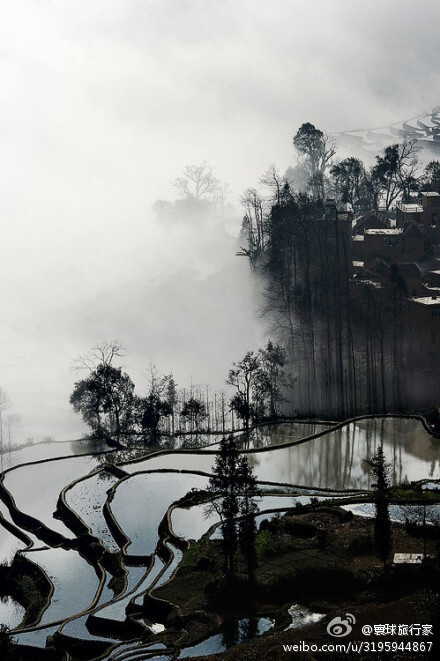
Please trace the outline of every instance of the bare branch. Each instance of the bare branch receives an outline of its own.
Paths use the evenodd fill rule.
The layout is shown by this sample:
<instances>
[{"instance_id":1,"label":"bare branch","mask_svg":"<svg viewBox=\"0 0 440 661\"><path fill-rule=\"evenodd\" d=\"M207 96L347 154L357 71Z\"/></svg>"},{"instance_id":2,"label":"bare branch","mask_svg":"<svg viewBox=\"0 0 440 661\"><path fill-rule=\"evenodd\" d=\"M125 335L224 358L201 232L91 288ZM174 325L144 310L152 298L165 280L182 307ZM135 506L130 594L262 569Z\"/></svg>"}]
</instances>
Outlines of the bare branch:
<instances>
[{"instance_id":1,"label":"bare branch","mask_svg":"<svg viewBox=\"0 0 440 661\"><path fill-rule=\"evenodd\" d=\"M71 370L77 372L85 369L92 372L100 365L111 365L115 357L122 357L126 356L128 352L127 349L121 341L117 340L104 340L104 341L92 347L88 353L77 357L72 362Z\"/></svg>"}]
</instances>

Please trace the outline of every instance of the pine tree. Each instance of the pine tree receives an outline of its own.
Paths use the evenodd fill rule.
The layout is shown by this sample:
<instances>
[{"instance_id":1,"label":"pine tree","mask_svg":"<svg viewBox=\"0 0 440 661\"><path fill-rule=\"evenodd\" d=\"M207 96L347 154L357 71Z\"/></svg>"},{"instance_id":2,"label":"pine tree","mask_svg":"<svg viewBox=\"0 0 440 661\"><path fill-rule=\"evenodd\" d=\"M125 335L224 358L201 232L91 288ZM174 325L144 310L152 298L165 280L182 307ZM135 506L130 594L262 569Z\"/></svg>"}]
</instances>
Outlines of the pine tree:
<instances>
[{"instance_id":1,"label":"pine tree","mask_svg":"<svg viewBox=\"0 0 440 661\"><path fill-rule=\"evenodd\" d=\"M239 546L243 554L247 567L249 580L253 582L256 565L255 542L256 529L255 524L255 516L257 509L255 498L257 494L256 479L253 475L247 457L241 457L236 444L232 435L221 440L219 452L216 457L212 475L209 481L209 487L213 494L213 499L206 509L208 515L213 511L217 512L220 518L223 537L224 566L226 575L231 579L235 577L236 556Z\"/></svg>"},{"instance_id":2,"label":"pine tree","mask_svg":"<svg viewBox=\"0 0 440 661\"><path fill-rule=\"evenodd\" d=\"M388 508L390 492L390 483L389 479L390 467L386 462L382 447L379 445L375 454L371 460L371 469L376 480L372 485L376 510L374 529L374 536L377 555L384 564L385 572L387 569L387 561L390 555L392 547L392 541L391 526Z\"/></svg>"},{"instance_id":3,"label":"pine tree","mask_svg":"<svg viewBox=\"0 0 440 661\"><path fill-rule=\"evenodd\" d=\"M246 456L242 456L240 460L239 474L241 485L240 513L239 526L239 544L246 562L249 582L252 583L255 581L255 571L257 563L255 543L256 531L255 515L258 509L255 499L258 493L257 488L257 483L252 469Z\"/></svg>"},{"instance_id":4,"label":"pine tree","mask_svg":"<svg viewBox=\"0 0 440 661\"><path fill-rule=\"evenodd\" d=\"M222 438L219 451L216 457L212 475L209 481L209 487L215 497L206 510L208 514L214 510L219 514L220 518L223 537L224 567L227 576L233 579L235 572L235 558L238 542L237 519L240 512L239 492L240 488L240 456L235 442L232 435Z\"/></svg>"}]
</instances>

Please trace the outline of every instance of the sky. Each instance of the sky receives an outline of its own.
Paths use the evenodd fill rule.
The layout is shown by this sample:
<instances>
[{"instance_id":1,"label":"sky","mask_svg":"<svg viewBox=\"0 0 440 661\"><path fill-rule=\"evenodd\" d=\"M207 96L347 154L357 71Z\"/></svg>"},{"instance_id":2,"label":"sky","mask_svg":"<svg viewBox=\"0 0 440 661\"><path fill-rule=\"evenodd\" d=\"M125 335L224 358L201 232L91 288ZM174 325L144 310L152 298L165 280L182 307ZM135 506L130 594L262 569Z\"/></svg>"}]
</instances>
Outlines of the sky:
<instances>
[{"instance_id":1,"label":"sky","mask_svg":"<svg viewBox=\"0 0 440 661\"><path fill-rule=\"evenodd\" d=\"M240 226L239 196L272 162L284 169L295 162L291 139L300 125L308 120L327 132L383 126L417 115L440 104L439 4L435 1L377 0L362 3L345 0L120 0L60 1L42 0L3 0L0 6L0 220L1 224L0 297L0 387L9 395L13 410L24 416L20 435L37 438L81 432L81 423L71 410L67 399L78 376L69 371L72 359L104 339L120 338L131 350L125 362L140 391L145 384L145 368L152 362L165 372L174 371L181 385L190 378L220 388L232 361L261 342L263 333L256 312L258 306L245 262L235 257L234 237ZM177 192L172 183L187 164L198 164L205 160L214 166L217 178L230 184L229 212L224 224L191 225L160 223L151 210L155 200L176 200Z\"/></svg>"}]
</instances>

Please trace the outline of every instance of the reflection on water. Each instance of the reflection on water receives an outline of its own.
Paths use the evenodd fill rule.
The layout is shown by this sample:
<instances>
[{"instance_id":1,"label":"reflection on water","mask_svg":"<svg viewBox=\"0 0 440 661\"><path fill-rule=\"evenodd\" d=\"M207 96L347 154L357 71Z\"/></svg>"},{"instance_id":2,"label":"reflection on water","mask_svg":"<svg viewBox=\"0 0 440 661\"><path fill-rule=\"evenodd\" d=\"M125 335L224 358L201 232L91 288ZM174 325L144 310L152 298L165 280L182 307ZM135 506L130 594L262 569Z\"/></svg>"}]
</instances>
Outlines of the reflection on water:
<instances>
[{"instance_id":1,"label":"reflection on water","mask_svg":"<svg viewBox=\"0 0 440 661\"><path fill-rule=\"evenodd\" d=\"M50 528L55 530L68 537L73 537L73 533L60 521L53 517L59 495L63 488L72 481L92 471L97 465L96 457L86 455L40 464L32 464L18 467L5 476L4 485L10 492L20 510L38 519Z\"/></svg>"},{"instance_id":2,"label":"reflection on water","mask_svg":"<svg viewBox=\"0 0 440 661\"><path fill-rule=\"evenodd\" d=\"M244 434L237 437L237 440L243 449L256 449L295 442L330 428L330 424L303 422L288 422L261 426L254 428L248 435Z\"/></svg>"},{"instance_id":3,"label":"reflection on water","mask_svg":"<svg viewBox=\"0 0 440 661\"><path fill-rule=\"evenodd\" d=\"M258 480L309 487L311 492L327 488L338 490L369 488L371 479L368 461L382 443L387 460L392 465L392 482L398 483L404 480L440 480L440 442L429 435L418 421L398 418L375 418L352 423L313 440L294 446L271 449L274 444L282 445L320 431L324 425L301 423L283 423L261 427L252 436L247 454ZM170 453L123 466L130 477L117 486L110 506L120 526L132 541L127 553L147 555L154 552L158 539L158 527L169 506L193 488L206 488L207 478L191 473L139 473L143 470L166 469L211 472L215 457L211 447L199 452ZM5 482L21 509L41 519L52 528L58 527L66 535L71 536L70 532L52 517L60 491L72 480L112 461L123 462L152 450L141 445L102 456L78 457L15 469L6 476ZM55 584L55 592L49 609L44 613L43 622L70 617L90 605L99 581L91 566L73 551L50 549L24 555L45 568ZM101 511L107 489L116 483L114 475L104 473L84 480L68 492L68 500L95 533L114 549ZM229 619L223 631L194 646L183 649L181 659L203 654L221 653L229 646L258 634L274 624L263 618ZM159 585L168 579L181 559L181 553L173 549L175 558L167 570L159 559L143 584L137 585L145 568L130 568L128 590L114 606L102 613L116 620L125 618L125 609L130 600L141 604L143 591L156 579ZM198 537L213 523L204 519L202 505L187 510L176 508L172 516L175 531L183 537ZM29 460L51 452L66 454L98 449L76 441L69 447L64 443L43 444L19 451ZM292 507L296 501L309 501L310 495L298 489L295 497L265 496L260 500L260 509ZM0 558L9 556L18 543L0 528ZM20 636L20 641L36 640L30 644L42 645L51 629ZM80 618L68 627L69 633L84 637L85 619ZM101 605L113 594L107 587ZM271 515L259 514L256 522ZM193 439L183 438L185 445L191 444ZM0 621L5 621L2 611Z\"/></svg>"},{"instance_id":4,"label":"reflection on water","mask_svg":"<svg viewBox=\"0 0 440 661\"><path fill-rule=\"evenodd\" d=\"M0 564L5 564L10 565L14 557L17 550L25 548L25 544L3 527L0 519ZM2 621L1 616L0 618L0 624Z\"/></svg>"},{"instance_id":5,"label":"reflection on water","mask_svg":"<svg viewBox=\"0 0 440 661\"><path fill-rule=\"evenodd\" d=\"M70 441L45 441L16 448L12 447L11 450L6 450L0 454L0 470L3 471L15 466L27 463L49 459L74 455L82 455L108 451L111 449L103 440L82 439Z\"/></svg>"},{"instance_id":6,"label":"reflection on water","mask_svg":"<svg viewBox=\"0 0 440 661\"><path fill-rule=\"evenodd\" d=\"M171 524L173 532L178 536L186 540L192 539L199 540L214 524L218 524L220 521L219 515L214 511L206 515L206 504L200 504L187 508L175 507L171 513ZM290 495L281 496L267 495L257 499L256 504L259 511L267 511L276 510L285 511L296 506L299 503L303 505L311 503L313 496L301 496L293 497ZM210 537L213 539L221 538L221 529L217 527ZM266 514L256 516L256 522L269 518L274 515ZM319 501L331 498L334 499L334 495L330 496L315 496L314 498ZM339 496L343 498L348 496Z\"/></svg>"},{"instance_id":7,"label":"reflection on water","mask_svg":"<svg viewBox=\"0 0 440 661\"><path fill-rule=\"evenodd\" d=\"M439 525L440 521L440 504L414 505L402 505L390 504L388 507L389 514L391 521L401 522L402 523L406 521L422 523L424 517L428 524L432 524ZM370 518L375 517L375 505L371 503L344 505L343 508L354 513L353 514Z\"/></svg>"},{"instance_id":8,"label":"reflection on water","mask_svg":"<svg viewBox=\"0 0 440 661\"><path fill-rule=\"evenodd\" d=\"M49 624L80 612L90 606L96 594L99 584L98 578L92 566L75 551L58 548L52 548L44 550L24 553L25 557L41 567L46 573L54 585L54 592L49 607L45 610L39 624Z\"/></svg>"},{"instance_id":9,"label":"reflection on water","mask_svg":"<svg viewBox=\"0 0 440 661\"><path fill-rule=\"evenodd\" d=\"M233 618L229 618L225 619L222 625L222 632L206 639L196 645L182 649L178 659L214 654L218 654L235 645L242 643L255 637L271 629L274 625L274 621L267 618L248 617L243 619Z\"/></svg>"},{"instance_id":10,"label":"reflection on water","mask_svg":"<svg viewBox=\"0 0 440 661\"><path fill-rule=\"evenodd\" d=\"M148 555L154 552L158 539L158 526L171 503L181 498L193 488L204 489L207 484L207 478L196 475L168 473L150 474L134 474L130 479L123 481L117 488L111 504L112 513L131 542L127 550L128 553L138 555Z\"/></svg>"},{"instance_id":11,"label":"reflection on water","mask_svg":"<svg viewBox=\"0 0 440 661\"><path fill-rule=\"evenodd\" d=\"M341 490L346 489L370 489L371 481L369 461L377 450L378 445L382 444L386 458L392 467L391 482L397 484L405 480L440 479L440 441L431 436L417 420L401 418L373 418L346 425L336 431L331 431L320 437L295 446L270 449L266 451L246 453L258 480ZM216 456L207 453L199 454L189 452L184 454L172 454L153 457L148 461L123 467L128 472L135 472L142 469L147 470L167 469L194 470L210 473ZM277 424L266 428L272 436L276 432ZM282 423L282 428L286 428L287 423Z\"/></svg>"},{"instance_id":12,"label":"reflection on water","mask_svg":"<svg viewBox=\"0 0 440 661\"><path fill-rule=\"evenodd\" d=\"M23 606L14 600L9 596L0 596L0 623L8 627L9 629L13 629L19 626L22 621L25 614L25 610Z\"/></svg>"},{"instance_id":13,"label":"reflection on water","mask_svg":"<svg viewBox=\"0 0 440 661\"><path fill-rule=\"evenodd\" d=\"M17 634L13 637L22 645L26 645L34 647L42 648L46 647L47 638L55 633L58 627L57 624L56 626L39 629L26 633Z\"/></svg>"},{"instance_id":14,"label":"reflection on water","mask_svg":"<svg viewBox=\"0 0 440 661\"><path fill-rule=\"evenodd\" d=\"M117 482L118 478L105 471L100 472L86 479L76 483L66 492L65 497L67 503L70 508L79 515L84 522L90 529L93 535L101 539L106 547L111 551L118 551L119 547L110 532L103 513L103 507L107 497L107 491Z\"/></svg>"},{"instance_id":15,"label":"reflection on water","mask_svg":"<svg viewBox=\"0 0 440 661\"><path fill-rule=\"evenodd\" d=\"M397 418L376 418L349 424L336 431L330 432L324 436L290 448L282 448L272 451L249 455L251 464L260 480L285 482L323 488L342 489L370 489L372 479L368 462L377 450L378 445L382 444L386 458L392 469L391 478L393 484L398 484L405 480L415 480L440 477L440 442L427 433L422 424L418 420Z\"/></svg>"}]
</instances>

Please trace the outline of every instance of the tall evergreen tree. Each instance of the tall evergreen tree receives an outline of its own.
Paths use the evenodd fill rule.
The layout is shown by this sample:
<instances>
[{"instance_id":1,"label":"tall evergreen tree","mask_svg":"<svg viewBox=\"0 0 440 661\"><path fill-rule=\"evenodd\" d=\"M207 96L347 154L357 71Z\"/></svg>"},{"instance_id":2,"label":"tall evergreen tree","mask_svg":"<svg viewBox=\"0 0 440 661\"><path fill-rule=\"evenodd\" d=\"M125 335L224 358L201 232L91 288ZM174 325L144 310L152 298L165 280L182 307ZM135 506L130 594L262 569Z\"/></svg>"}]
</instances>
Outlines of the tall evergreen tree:
<instances>
[{"instance_id":1,"label":"tall evergreen tree","mask_svg":"<svg viewBox=\"0 0 440 661\"><path fill-rule=\"evenodd\" d=\"M246 455L240 457L239 473L239 477L241 485L240 516L238 527L239 543L246 563L249 582L254 584L255 578L255 571L257 563L255 542L256 534L256 527L255 516L258 510L255 499L258 493L257 488L257 483L248 459Z\"/></svg>"},{"instance_id":2,"label":"tall evergreen tree","mask_svg":"<svg viewBox=\"0 0 440 661\"><path fill-rule=\"evenodd\" d=\"M387 570L387 561L390 555L392 547L392 541L391 526L388 509L390 493L390 482L389 477L390 471L390 467L386 462L385 456L381 445L379 445L375 454L371 460L371 470L376 480L372 485L376 512L374 527L374 536L377 555L384 564L384 569Z\"/></svg>"},{"instance_id":3,"label":"tall evergreen tree","mask_svg":"<svg viewBox=\"0 0 440 661\"><path fill-rule=\"evenodd\" d=\"M217 512L220 517L223 539L224 566L226 575L231 579L235 577L236 555L239 546L244 555L250 581L254 581L254 576L256 564L255 545L255 522L254 517L257 511L255 500L257 494L256 481L246 456L241 457L234 439L231 435L221 440L219 452L216 457L212 475L209 481L209 487L213 494L213 499L206 509L207 515L213 511Z\"/></svg>"},{"instance_id":4,"label":"tall evergreen tree","mask_svg":"<svg viewBox=\"0 0 440 661\"><path fill-rule=\"evenodd\" d=\"M213 501L207 508L207 514L214 510L219 514L220 518L223 537L224 568L227 576L233 579L235 572L235 558L238 542L237 524L236 520L240 512L239 494L240 488L240 455L232 435L228 437L223 437L220 443L220 447L215 462L212 475L209 481L209 487L214 495Z\"/></svg>"}]
</instances>

